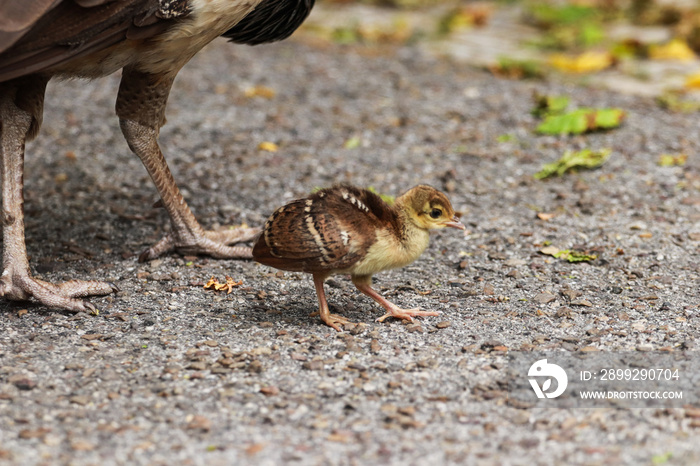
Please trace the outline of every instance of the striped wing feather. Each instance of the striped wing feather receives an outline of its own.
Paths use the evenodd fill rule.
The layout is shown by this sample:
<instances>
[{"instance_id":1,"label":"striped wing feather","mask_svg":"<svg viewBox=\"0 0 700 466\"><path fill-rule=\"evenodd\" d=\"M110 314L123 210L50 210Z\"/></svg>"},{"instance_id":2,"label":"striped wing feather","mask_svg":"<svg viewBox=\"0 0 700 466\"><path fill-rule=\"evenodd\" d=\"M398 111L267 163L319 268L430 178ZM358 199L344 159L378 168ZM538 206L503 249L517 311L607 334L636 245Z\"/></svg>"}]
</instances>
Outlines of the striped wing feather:
<instances>
[{"instance_id":1,"label":"striped wing feather","mask_svg":"<svg viewBox=\"0 0 700 466\"><path fill-rule=\"evenodd\" d=\"M258 262L283 270L307 272L311 273L341 271L349 269L364 257L368 249L376 239L376 228L382 224L380 218L386 216L388 207L379 197L363 190L347 187L337 187L321 191L306 199L297 200L277 210L266 223L264 229L253 250L253 256Z\"/></svg>"}]
</instances>

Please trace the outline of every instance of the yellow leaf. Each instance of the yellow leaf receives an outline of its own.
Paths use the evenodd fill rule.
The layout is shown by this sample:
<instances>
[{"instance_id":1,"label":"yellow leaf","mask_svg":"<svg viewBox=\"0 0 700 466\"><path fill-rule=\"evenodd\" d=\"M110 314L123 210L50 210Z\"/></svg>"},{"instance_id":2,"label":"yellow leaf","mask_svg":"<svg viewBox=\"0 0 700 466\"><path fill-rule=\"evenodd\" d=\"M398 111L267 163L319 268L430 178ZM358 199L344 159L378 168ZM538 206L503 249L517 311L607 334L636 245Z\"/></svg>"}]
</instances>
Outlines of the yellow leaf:
<instances>
[{"instance_id":1,"label":"yellow leaf","mask_svg":"<svg viewBox=\"0 0 700 466\"><path fill-rule=\"evenodd\" d=\"M271 88L266 86L258 85L245 89L244 94L246 97L251 98L256 97L260 97L268 99L272 99L276 94L275 90Z\"/></svg>"},{"instance_id":2,"label":"yellow leaf","mask_svg":"<svg viewBox=\"0 0 700 466\"><path fill-rule=\"evenodd\" d=\"M655 60L672 60L689 61L696 58L695 54L685 41L681 39L674 39L667 43L660 45L653 45L649 47L649 58Z\"/></svg>"},{"instance_id":3,"label":"yellow leaf","mask_svg":"<svg viewBox=\"0 0 700 466\"><path fill-rule=\"evenodd\" d=\"M700 89L700 72L697 72L686 77L685 87L691 88L694 89Z\"/></svg>"},{"instance_id":4,"label":"yellow leaf","mask_svg":"<svg viewBox=\"0 0 700 466\"><path fill-rule=\"evenodd\" d=\"M660 166L668 167L673 166L682 166L686 163L688 158L687 154L660 154L657 164Z\"/></svg>"},{"instance_id":5,"label":"yellow leaf","mask_svg":"<svg viewBox=\"0 0 700 466\"><path fill-rule=\"evenodd\" d=\"M269 142L265 141L267 142L262 142L258 145L258 149L269 152L277 152L278 150L278 145L272 142Z\"/></svg>"},{"instance_id":6,"label":"yellow leaf","mask_svg":"<svg viewBox=\"0 0 700 466\"><path fill-rule=\"evenodd\" d=\"M607 52L589 51L576 56L572 56L561 54L555 54L550 57L549 61L550 65L559 70L564 72L575 73L587 73L600 71L609 67L613 64L613 57Z\"/></svg>"}]
</instances>

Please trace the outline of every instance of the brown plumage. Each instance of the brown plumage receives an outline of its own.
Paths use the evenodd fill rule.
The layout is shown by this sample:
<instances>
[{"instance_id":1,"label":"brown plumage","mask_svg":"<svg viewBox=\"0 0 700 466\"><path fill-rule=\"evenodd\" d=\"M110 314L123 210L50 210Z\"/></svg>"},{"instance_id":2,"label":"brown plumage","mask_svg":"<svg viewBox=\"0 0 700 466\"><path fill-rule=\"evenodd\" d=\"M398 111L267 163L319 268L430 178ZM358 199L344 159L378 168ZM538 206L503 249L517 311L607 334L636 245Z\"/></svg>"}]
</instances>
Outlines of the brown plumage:
<instances>
[{"instance_id":1,"label":"brown plumage","mask_svg":"<svg viewBox=\"0 0 700 466\"><path fill-rule=\"evenodd\" d=\"M140 256L140 260L151 259L173 249L190 254L205 254L221 258L251 258L250 248L230 245L254 238L257 230L243 229L220 232L205 231L198 223L178 190L157 141L159 130L165 121L164 112L171 86L179 70L203 47L218 36L224 36L233 42L252 45L286 38L303 22L313 5L312 0L0 0L0 152L2 156L3 234L3 272L0 281L0 296L15 300L34 299L50 307L78 311L95 308L76 298L113 292L113 285L94 281L72 281L58 285L35 279L30 274L25 242L23 207L23 166L25 142L37 136L42 121L44 94L47 83L54 76L65 77L98 78L122 69L122 77L116 104L116 110L122 131L130 148L141 159L155 184L172 224L172 231Z\"/></svg>"},{"instance_id":2,"label":"brown plumage","mask_svg":"<svg viewBox=\"0 0 700 466\"><path fill-rule=\"evenodd\" d=\"M404 266L414 261L427 248L430 229L449 227L464 229L449 201L443 193L427 185L416 186L397 198L393 205L389 205L373 192L355 187L343 185L319 191L306 198L293 201L275 211L267 221L253 249L253 258L260 263L283 270L312 273L319 302L319 313L323 322L340 332L339 324L349 323L347 319L330 313L325 297L323 282L332 274L349 274L358 290L372 298L388 311L378 321L393 317L411 320L415 316L431 316L439 313L412 309L402 309L388 301L371 288L371 276L381 271Z\"/></svg>"}]
</instances>

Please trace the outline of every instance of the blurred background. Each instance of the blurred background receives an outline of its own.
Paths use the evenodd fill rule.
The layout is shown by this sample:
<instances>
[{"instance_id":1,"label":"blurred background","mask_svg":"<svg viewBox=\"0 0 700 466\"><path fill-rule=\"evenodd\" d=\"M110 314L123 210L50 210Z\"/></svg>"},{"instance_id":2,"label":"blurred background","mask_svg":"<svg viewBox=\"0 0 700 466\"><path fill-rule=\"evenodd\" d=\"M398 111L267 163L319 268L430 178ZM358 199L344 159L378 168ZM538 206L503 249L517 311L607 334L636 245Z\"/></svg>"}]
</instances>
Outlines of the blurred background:
<instances>
[{"instance_id":1,"label":"blurred background","mask_svg":"<svg viewBox=\"0 0 700 466\"><path fill-rule=\"evenodd\" d=\"M495 75L512 79L567 80L576 83L603 87L627 93L656 97L661 105L675 111L694 112L700 110L700 2L693 0L515 0L481 1L427 0L320 0L307 21L296 35L302 39L364 48L375 53L410 44L428 53L451 57L457 61L487 69Z\"/></svg>"}]
</instances>

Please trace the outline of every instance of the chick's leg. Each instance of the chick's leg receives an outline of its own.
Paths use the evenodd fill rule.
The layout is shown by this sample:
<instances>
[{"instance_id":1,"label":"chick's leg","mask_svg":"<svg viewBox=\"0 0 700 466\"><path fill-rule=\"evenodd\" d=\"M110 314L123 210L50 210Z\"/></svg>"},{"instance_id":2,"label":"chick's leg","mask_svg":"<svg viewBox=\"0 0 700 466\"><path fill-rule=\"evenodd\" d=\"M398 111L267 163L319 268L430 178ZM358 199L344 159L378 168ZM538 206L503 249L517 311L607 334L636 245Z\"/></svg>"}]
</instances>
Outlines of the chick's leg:
<instances>
[{"instance_id":1,"label":"chick's leg","mask_svg":"<svg viewBox=\"0 0 700 466\"><path fill-rule=\"evenodd\" d=\"M206 231L199 224L189 208L177 186L157 141L160 127L165 123L164 111L175 74L163 76L144 73L126 68L123 73L116 105L116 110L120 120L120 126L130 148L142 161L157 189L163 205L170 217L172 225L172 231L154 245L141 254L139 261L151 260L174 249L186 254L203 254L218 258L232 258L247 259L252 257L250 248L230 245L236 243L252 240L260 230L251 228L242 228L223 231Z\"/></svg>"},{"instance_id":2,"label":"chick's leg","mask_svg":"<svg viewBox=\"0 0 700 466\"><path fill-rule=\"evenodd\" d=\"M95 311L95 306L76 298L97 295L109 294L117 289L111 284L95 281L81 281L73 280L59 284L50 283L31 277L25 240L23 179L25 142L37 134L42 118L44 92L48 79L36 76L29 76L16 81L0 84L0 153L2 157L1 177L2 181L3 262L3 271L0 280L0 295L12 300L26 300L34 298L45 306L73 311Z\"/></svg>"},{"instance_id":3,"label":"chick's leg","mask_svg":"<svg viewBox=\"0 0 700 466\"><path fill-rule=\"evenodd\" d=\"M414 316L437 316L441 314L439 311L422 311L418 309L405 309L401 308L387 300L383 297L371 287L371 276L353 276L352 281L360 292L370 297L383 307L388 312L375 320L382 323L386 318L391 317L412 321Z\"/></svg>"},{"instance_id":4,"label":"chick's leg","mask_svg":"<svg viewBox=\"0 0 700 466\"><path fill-rule=\"evenodd\" d=\"M346 318L336 314L331 314L326 300L324 288L324 282L327 276L323 274L314 274L313 277L315 287L319 303L319 314L322 321L327 325L338 331L342 331L338 325L343 325L353 323Z\"/></svg>"}]
</instances>

